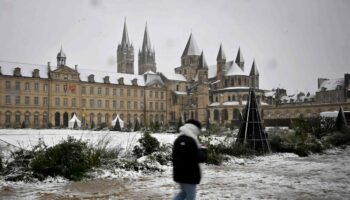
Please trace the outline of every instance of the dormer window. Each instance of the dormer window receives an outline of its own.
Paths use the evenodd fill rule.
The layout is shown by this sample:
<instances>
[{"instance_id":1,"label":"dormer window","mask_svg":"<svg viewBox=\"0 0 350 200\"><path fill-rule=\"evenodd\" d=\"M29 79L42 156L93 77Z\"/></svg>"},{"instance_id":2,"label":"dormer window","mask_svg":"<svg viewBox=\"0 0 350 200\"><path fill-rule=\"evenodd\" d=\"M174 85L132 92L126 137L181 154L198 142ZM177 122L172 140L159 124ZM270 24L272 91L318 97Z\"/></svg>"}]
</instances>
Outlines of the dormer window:
<instances>
[{"instance_id":1,"label":"dormer window","mask_svg":"<svg viewBox=\"0 0 350 200\"><path fill-rule=\"evenodd\" d=\"M40 78L39 71L38 69L34 69L32 75L33 78Z\"/></svg>"},{"instance_id":2,"label":"dormer window","mask_svg":"<svg viewBox=\"0 0 350 200\"><path fill-rule=\"evenodd\" d=\"M124 85L124 78L122 77L118 79L118 84L123 85Z\"/></svg>"},{"instance_id":3,"label":"dormer window","mask_svg":"<svg viewBox=\"0 0 350 200\"><path fill-rule=\"evenodd\" d=\"M337 85L336 90L341 90L342 88L342 86L341 85Z\"/></svg>"},{"instance_id":4,"label":"dormer window","mask_svg":"<svg viewBox=\"0 0 350 200\"><path fill-rule=\"evenodd\" d=\"M323 87L322 86L321 91L326 91L326 89L327 88Z\"/></svg>"},{"instance_id":5,"label":"dormer window","mask_svg":"<svg viewBox=\"0 0 350 200\"><path fill-rule=\"evenodd\" d=\"M132 85L137 86L137 79L136 78L132 80Z\"/></svg>"},{"instance_id":6,"label":"dormer window","mask_svg":"<svg viewBox=\"0 0 350 200\"><path fill-rule=\"evenodd\" d=\"M64 74L64 80L68 80L68 74Z\"/></svg>"},{"instance_id":7,"label":"dormer window","mask_svg":"<svg viewBox=\"0 0 350 200\"><path fill-rule=\"evenodd\" d=\"M22 76L21 73L21 68L18 67L14 69L14 76L18 77Z\"/></svg>"},{"instance_id":8,"label":"dormer window","mask_svg":"<svg viewBox=\"0 0 350 200\"><path fill-rule=\"evenodd\" d=\"M95 82L94 77L93 73L92 75L91 73L88 77L88 82L93 83Z\"/></svg>"},{"instance_id":9,"label":"dormer window","mask_svg":"<svg viewBox=\"0 0 350 200\"><path fill-rule=\"evenodd\" d=\"M105 84L109 84L110 83L109 76L105 76L104 79L103 79Z\"/></svg>"}]
</instances>

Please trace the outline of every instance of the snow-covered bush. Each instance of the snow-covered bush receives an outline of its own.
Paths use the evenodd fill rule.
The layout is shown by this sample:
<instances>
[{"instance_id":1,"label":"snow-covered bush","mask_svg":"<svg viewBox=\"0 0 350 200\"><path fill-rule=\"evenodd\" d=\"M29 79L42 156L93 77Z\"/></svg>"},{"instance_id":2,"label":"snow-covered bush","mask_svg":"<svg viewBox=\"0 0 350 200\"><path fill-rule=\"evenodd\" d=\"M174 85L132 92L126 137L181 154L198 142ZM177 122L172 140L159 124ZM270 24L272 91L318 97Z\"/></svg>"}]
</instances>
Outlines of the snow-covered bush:
<instances>
[{"instance_id":1,"label":"snow-covered bush","mask_svg":"<svg viewBox=\"0 0 350 200\"><path fill-rule=\"evenodd\" d=\"M159 150L160 144L158 140L150 135L150 133L146 131L143 135L138 141L140 143L140 147L136 145L133 150L133 154L138 158L144 155L148 155L158 150Z\"/></svg>"},{"instance_id":2,"label":"snow-covered bush","mask_svg":"<svg viewBox=\"0 0 350 200\"><path fill-rule=\"evenodd\" d=\"M32 160L31 165L33 171L39 178L43 178L49 176L55 176L59 175L71 180L78 180L82 179L85 175L92 167L96 166L97 162L95 161L91 162L91 152L86 142L81 141L69 136L67 139L58 144L54 146L48 148L41 152L34 155L34 159Z\"/></svg>"}]
</instances>

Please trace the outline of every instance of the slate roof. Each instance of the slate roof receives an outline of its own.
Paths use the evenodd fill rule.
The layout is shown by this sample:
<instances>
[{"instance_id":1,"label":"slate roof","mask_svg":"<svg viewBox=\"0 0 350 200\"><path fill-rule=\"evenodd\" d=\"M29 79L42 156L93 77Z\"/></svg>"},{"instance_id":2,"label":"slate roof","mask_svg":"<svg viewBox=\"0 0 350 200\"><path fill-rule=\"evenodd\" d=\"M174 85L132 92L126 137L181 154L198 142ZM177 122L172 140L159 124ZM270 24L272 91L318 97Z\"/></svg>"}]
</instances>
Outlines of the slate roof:
<instances>
[{"instance_id":1,"label":"slate roof","mask_svg":"<svg viewBox=\"0 0 350 200\"><path fill-rule=\"evenodd\" d=\"M198 47L193 35L192 36L192 32L189 38L185 48L183 52L182 57L184 56L193 55L200 55L201 53Z\"/></svg>"}]
</instances>

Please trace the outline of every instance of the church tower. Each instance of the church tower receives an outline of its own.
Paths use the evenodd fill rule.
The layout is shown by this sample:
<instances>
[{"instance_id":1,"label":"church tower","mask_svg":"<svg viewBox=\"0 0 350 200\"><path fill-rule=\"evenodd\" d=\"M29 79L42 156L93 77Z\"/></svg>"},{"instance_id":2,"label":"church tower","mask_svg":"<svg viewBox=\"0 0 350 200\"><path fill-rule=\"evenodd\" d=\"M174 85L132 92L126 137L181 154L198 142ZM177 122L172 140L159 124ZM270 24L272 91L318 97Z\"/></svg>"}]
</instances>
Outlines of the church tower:
<instances>
[{"instance_id":1,"label":"church tower","mask_svg":"<svg viewBox=\"0 0 350 200\"><path fill-rule=\"evenodd\" d=\"M191 32L191 34L181 57L181 66L175 69L175 73L178 73L183 75L187 80L187 81L191 81L194 80L196 75L197 69L199 65L200 57L201 53L193 36Z\"/></svg>"},{"instance_id":2,"label":"church tower","mask_svg":"<svg viewBox=\"0 0 350 200\"><path fill-rule=\"evenodd\" d=\"M224 81L225 69L226 71L225 67L226 63L226 57L221 43L220 46L219 51L218 53L216 61L217 59L217 75L216 80L220 80L220 83L218 84L222 85Z\"/></svg>"},{"instance_id":3,"label":"church tower","mask_svg":"<svg viewBox=\"0 0 350 200\"><path fill-rule=\"evenodd\" d=\"M134 74L134 49L132 44L130 43L127 29L126 20L125 18L124 22L124 26L122 40L121 44L118 45L117 52L117 72L120 73Z\"/></svg>"},{"instance_id":4,"label":"church tower","mask_svg":"<svg viewBox=\"0 0 350 200\"><path fill-rule=\"evenodd\" d=\"M156 72L155 52L154 49L152 49L147 27L147 23L146 23L143 41L142 48L143 49L139 50L138 58L138 72L140 75L143 74L148 71Z\"/></svg>"},{"instance_id":5,"label":"church tower","mask_svg":"<svg viewBox=\"0 0 350 200\"><path fill-rule=\"evenodd\" d=\"M66 65L66 55L63 51L61 46L61 49L59 53L57 55L57 67L61 67Z\"/></svg>"}]
</instances>

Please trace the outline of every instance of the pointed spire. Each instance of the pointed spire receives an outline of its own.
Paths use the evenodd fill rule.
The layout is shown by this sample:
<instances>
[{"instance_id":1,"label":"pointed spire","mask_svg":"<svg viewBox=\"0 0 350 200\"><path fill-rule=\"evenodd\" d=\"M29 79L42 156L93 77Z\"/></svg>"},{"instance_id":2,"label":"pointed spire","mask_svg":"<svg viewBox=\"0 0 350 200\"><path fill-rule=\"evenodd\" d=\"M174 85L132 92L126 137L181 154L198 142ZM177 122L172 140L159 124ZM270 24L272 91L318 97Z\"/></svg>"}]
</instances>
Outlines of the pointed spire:
<instances>
[{"instance_id":1,"label":"pointed spire","mask_svg":"<svg viewBox=\"0 0 350 200\"><path fill-rule=\"evenodd\" d=\"M259 74L258 70L255 63L255 59L254 59L251 70L249 75L251 76L255 75L258 76Z\"/></svg>"},{"instance_id":2,"label":"pointed spire","mask_svg":"<svg viewBox=\"0 0 350 200\"><path fill-rule=\"evenodd\" d=\"M244 67L244 61L243 56L241 52L240 47L239 48L236 59L235 61L237 65L238 65L242 68L243 65Z\"/></svg>"},{"instance_id":3,"label":"pointed spire","mask_svg":"<svg viewBox=\"0 0 350 200\"><path fill-rule=\"evenodd\" d=\"M193 55L200 55L200 51L192 34L192 32L189 38L185 48L183 52L182 57L184 56Z\"/></svg>"},{"instance_id":4,"label":"pointed spire","mask_svg":"<svg viewBox=\"0 0 350 200\"><path fill-rule=\"evenodd\" d=\"M57 55L57 58L60 58L58 57L62 58L66 58L66 55L63 51L62 44L61 47L60 51Z\"/></svg>"},{"instance_id":5,"label":"pointed spire","mask_svg":"<svg viewBox=\"0 0 350 200\"><path fill-rule=\"evenodd\" d=\"M148 33L147 22L146 23L144 35L142 49L142 51L149 50L151 50L151 45L150 38Z\"/></svg>"},{"instance_id":6,"label":"pointed spire","mask_svg":"<svg viewBox=\"0 0 350 200\"><path fill-rule=\"evenodd\" d=\"M199 61L199 68L204 69L208 69L208 67L204 54L202 50Z\"/></svg>"},{"instance_id":7,"label":"pointed spire","mask_svg":"<svg viewBox=\"0 0 350 200\"><path fill-rule=\"evenodd\" d=\"M226 57L221 43L220 46L219 51L217 57L217 61L222 60L226 60Z\"/></svg>"},{"instance_id":8,"label":"pointed spire","mask_svg":"<svg viewBox=\"0 0 350 200\"><path fill-rule=\"evenodd\" d=\"M120 44L124 45L128 45L130 44L129 39L127 28L126 20L126 16L124 19L124 26L123 30L122 43Z\"/></svg>"}]
</instances>

